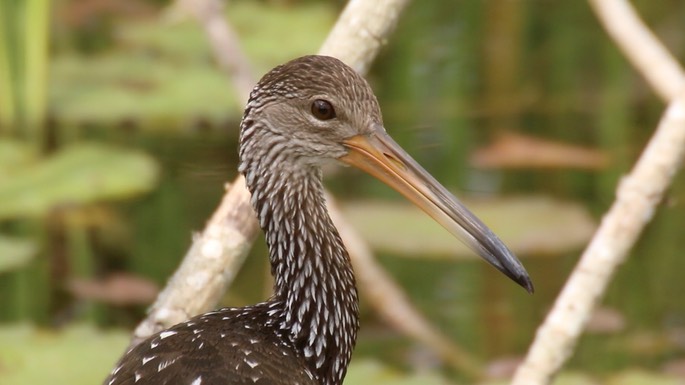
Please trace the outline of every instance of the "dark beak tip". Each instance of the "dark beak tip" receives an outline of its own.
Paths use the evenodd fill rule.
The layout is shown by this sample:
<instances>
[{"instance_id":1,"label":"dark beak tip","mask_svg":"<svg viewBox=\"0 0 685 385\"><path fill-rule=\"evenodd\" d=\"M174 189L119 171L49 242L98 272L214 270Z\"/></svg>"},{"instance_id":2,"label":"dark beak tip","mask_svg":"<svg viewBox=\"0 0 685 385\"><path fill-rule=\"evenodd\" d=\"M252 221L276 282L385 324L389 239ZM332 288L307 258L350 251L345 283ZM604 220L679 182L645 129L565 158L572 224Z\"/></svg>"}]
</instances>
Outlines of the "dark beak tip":
<instances>
[{"instance_id":1,"label":"dark beak tip","mask_svg":"<svg viewBox=\"0 0 685 385\"><path fill-rule=\"evenodd\" d=\"M533 294L535 290L534 285L528 273L516 256L501 243L501 248L499 248L497 253L492 253L484 259L491 264L498 270L526 290L529 294Z\"/></svg>"},{"instance_id":2,"label":"dark beak tip","mask_svg":"<svg viewBox=\"0 0 685 385\"><path fill-rule=\"evenodd\" d=\"M530 294L534 294L535 289L532 281L528 274L525 272L522 273L509 275L510 278L522 287Z\"/></svg>"},{"instance_id":3,"label":"dark beak tip","mask_svg":"<svg viewBox=\"0 0 685 385\"><path fill-rule=\"evenodd\" d=\"M526 276L525 275L522 280L518 282L522 287L524 287L529 294L534 294L535 290L534 286L530 277Z\"/></svg>"},{"instance_id":4,"label":"dark beak tip","mask_svg":"<svg viewBox=\"0 0 685 385\"><path fill-rule=\"evenodd\" d=\"M534 294L535 289L532 280L523 266L518 264L514 266L507 264L493 263L494 267L509 278L520 286L524 288L529 294Z\"/></svg>"}]
</instances>

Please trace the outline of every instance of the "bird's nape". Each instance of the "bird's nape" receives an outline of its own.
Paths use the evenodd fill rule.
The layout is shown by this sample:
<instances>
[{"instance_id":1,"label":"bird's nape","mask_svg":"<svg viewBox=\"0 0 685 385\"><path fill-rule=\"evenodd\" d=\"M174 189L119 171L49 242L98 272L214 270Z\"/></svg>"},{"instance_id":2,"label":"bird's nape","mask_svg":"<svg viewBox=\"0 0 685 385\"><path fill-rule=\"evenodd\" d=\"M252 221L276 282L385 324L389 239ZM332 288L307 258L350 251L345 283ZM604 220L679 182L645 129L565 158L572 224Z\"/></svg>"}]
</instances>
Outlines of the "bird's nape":
<instances>
[{"instance_id":1,"label":"bird's nape","mask_svg":"<svg viewBox=\"0 0 685 385\"><path fill-rule=\"evenodd\" d=\"M354 136L343 142L350 152L339 159L343 162L352 165L365 171L387 184L423 210L480 256L514 281L531 293L535 290L533 284L522 264L498 237L457 199L414 160L388 135L382 126L376 125L371 134Z\"/></svg>"}]
</instances>

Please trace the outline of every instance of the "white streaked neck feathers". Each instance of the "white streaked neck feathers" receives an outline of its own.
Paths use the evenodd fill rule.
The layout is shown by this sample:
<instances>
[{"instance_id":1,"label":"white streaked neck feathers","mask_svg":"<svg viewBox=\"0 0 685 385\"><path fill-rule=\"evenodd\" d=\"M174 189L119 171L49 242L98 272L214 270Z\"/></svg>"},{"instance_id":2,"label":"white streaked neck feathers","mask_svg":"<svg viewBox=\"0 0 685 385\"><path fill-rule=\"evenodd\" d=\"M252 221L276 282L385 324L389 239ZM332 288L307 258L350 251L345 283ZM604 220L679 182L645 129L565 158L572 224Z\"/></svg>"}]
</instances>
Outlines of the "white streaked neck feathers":
<instances>
[{"instance_id":1,"label":"white streaked neck feathers","mask_svg":"<svg viewBox=\"0 0 685 385\"><path fill-rule=\"evenodd\" d=\"M320 169L285 155L282 151L272 151L275 147L282 148L283 143L263 131L259 133L249 132L259 127L249 127L247 136L256 142L243 142L241 146L241 171L245 173L247 184L252 194L252 203L266 236L275 283L274 300L283 303L280 325L281 329L289 332L294 345L302 351L311 368L325 384L337 384L342 381L355 343L358 326L358 300L353 273L348 254L326 210Z\"/></svg>"}]
</instances>

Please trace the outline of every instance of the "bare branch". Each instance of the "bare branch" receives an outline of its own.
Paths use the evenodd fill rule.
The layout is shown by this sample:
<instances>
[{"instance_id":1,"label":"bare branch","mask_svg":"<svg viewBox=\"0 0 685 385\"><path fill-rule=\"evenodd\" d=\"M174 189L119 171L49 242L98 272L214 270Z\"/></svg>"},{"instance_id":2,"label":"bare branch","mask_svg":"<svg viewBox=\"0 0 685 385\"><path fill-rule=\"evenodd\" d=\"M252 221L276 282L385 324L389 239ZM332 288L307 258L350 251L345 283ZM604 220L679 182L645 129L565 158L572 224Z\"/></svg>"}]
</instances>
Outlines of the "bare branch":
<instances>
[{"instance_id":1,"label":"bare branch","mask_svg":"<svg viewBox=\"0 0 685 385\"><path fill-rule=\"evenodd\" d=\"M554 376L572 353L578 339L595 307L602 297L618 266L623 262L644 228L652 218L657 207L682 162L685 151L685 80L682 69L637 17L629 4L623 0L590 0L601 21L632 62L662 97L671 100L652 138L630 174L623 179L617 189L617 197L558 298L554 306L539 329L525 361L519 368L512 381L513 385L549 384Z\"/></svg>"},{"instance_id":2,"label":"bare branch","mask_svg":"<svg viewBox=\"0 0 685 385\"><path fill-rule=\"evenodd\" d=\"M591 6L609 34L635 67L646 79L658 95L667 102L679 97L681 92L685 87L685 73L677 61L642 21L627 0L588 0Z\"/></svg>"},{"instance_id":3,"label":"bare branch","mask_svg":"<svg viewBox=\"0 0 685 385\"><path fill-rule=\"evenodd\" d=\"M409 2L408 0L378 0L374 1L362 0L350 0L320 50L321 55L335 56L362 74L366 74L373 60L381 49L387 42L387 38L394 29L401 13Z\"/></svg>"},{"instance_id":4,"label":"bare branch","mask_svg":"<svg viewBox=\"0 0 685 385\"><path fill-rule=\"evenodd\" d=\"M631 173L623 179L618 187L616 199L558 298L553 308L540 328L524 362L517 372L512 385L548 384L570 355L594 308L603 295L610 280L617 268L624 260L646 225L651 220L658 205L682 161L685 150L685 94L670 103L655 134Z\"/></svg>"},{"instance_id":5,"label":"bare branch","mask_svg":"<svg viewBox=\"0 0 685 385\"><path fill-rule=\"evenodd\" d=\"M178 0L177 4L196 18L207 34L209 42L212 46L212 51L221 69L230 76L232 84L238 92L241 100L247 101L250 93L255 83L255 77L252 73L250 63L241 48L240 40L237 34L226 21L223 10L226 1L206 0Z\"/></svg>"},{"instance_id":6,"label":"bare branch","mask_svg":"<svg viewBox=\"0 0 685 385\"><path fill-rule=\"evenodd\" d=\"M196 236L183 261L149 310L148 315L135 329L130 346L134 346L152 334L206 311L217 303L234 277L249 251L259 229L251 206L243 177L238 177L228 188L219 206L212 216L202 233Z\"/></svg>"}]
</instances>

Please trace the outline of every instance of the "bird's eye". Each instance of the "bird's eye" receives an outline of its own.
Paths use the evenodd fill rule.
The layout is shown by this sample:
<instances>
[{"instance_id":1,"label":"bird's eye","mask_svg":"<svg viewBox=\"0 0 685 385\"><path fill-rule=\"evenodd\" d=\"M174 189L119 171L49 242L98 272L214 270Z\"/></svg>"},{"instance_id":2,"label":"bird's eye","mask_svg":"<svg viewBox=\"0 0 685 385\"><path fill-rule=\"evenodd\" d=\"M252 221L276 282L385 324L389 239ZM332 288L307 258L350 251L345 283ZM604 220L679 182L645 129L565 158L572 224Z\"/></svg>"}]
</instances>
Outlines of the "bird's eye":
<instances>
[{"instance_id":1,"label":"bird's eye","mask_svg":"<svg viewBox=\"0 0 685 385\"><path fill-rule=\"evenodd\" d=\"M329 120L335 118L336 114L334 109L331 103L325 100L317 99L312 103L311 107L311 111L314 117L320 120Z\"/></svg>"}]
</instances>

